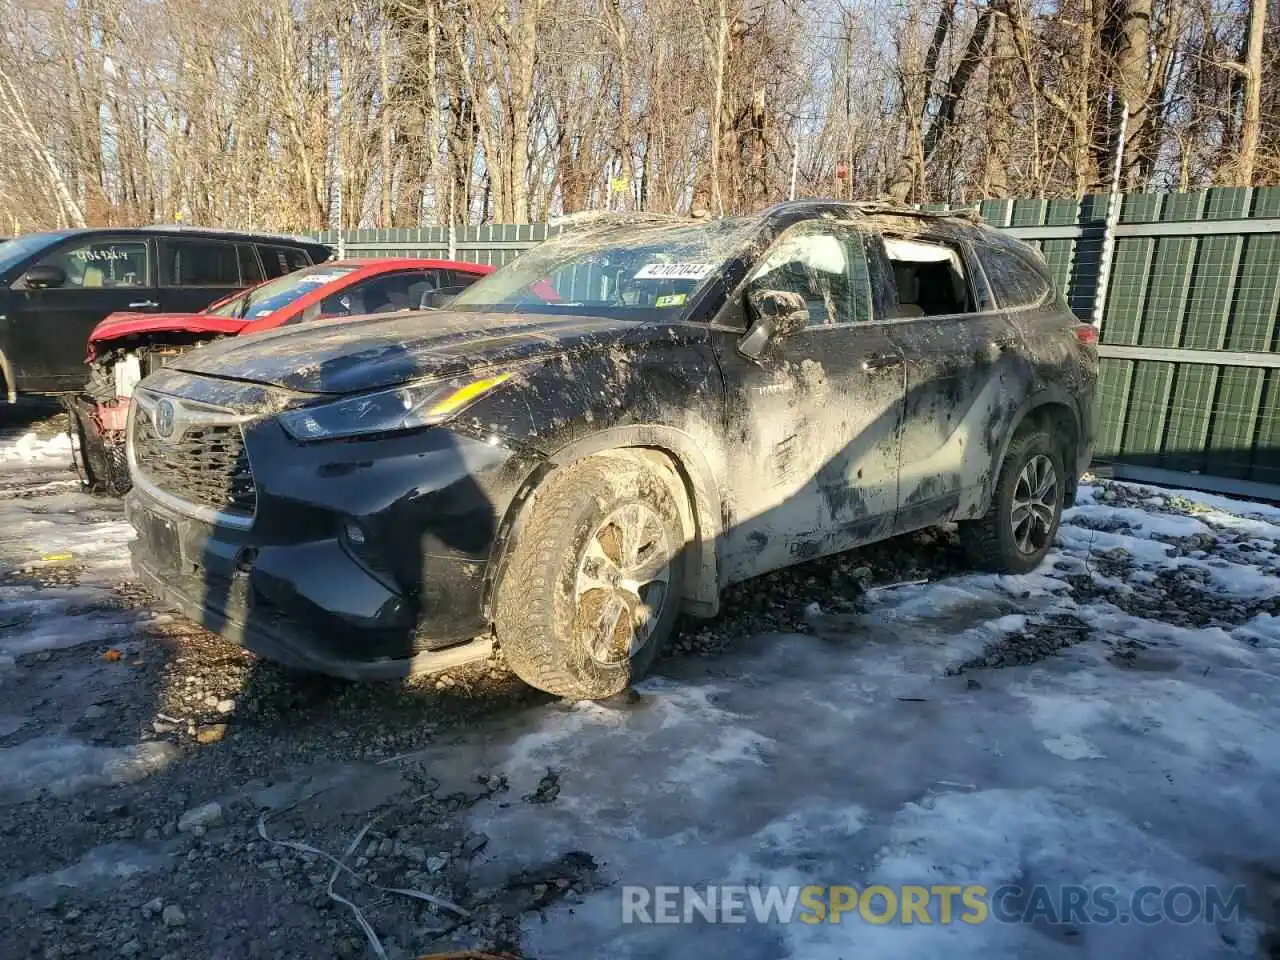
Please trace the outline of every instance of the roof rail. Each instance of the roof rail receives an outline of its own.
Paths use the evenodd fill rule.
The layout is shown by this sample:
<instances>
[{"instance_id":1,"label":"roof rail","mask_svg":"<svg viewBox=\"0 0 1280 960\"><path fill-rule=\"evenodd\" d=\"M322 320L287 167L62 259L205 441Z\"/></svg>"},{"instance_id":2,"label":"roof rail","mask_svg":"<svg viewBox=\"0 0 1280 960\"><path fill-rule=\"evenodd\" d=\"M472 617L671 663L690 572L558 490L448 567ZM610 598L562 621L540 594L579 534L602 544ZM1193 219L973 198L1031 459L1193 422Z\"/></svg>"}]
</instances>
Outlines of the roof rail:
<instances>
[{"instance_id":1,"label":"roof rail","mask_svg":"<svg viewBox=\"0 0 1280 960\"><path fill-rule=\"evenodd\" d=\"M694 223L699 222L698 218L673 214L643 212L592 211L581 211L548 220L548 226L552 228L569 229L603 226L654 223Z\"/></svg>"},{"instance_id":2,"label":"roof rail","mask_svg":"<svg viewBox=\"0 0 1280 960\"><path fill-rule=\"evenodd\" d=\"M184 223L156 223L142 226L136 229L172 231L177 232L196 232L210 234L221 234L245 236L254 236L272 239L319 244L324 242L314 237L280 232L249 229L214 227L210 227Z\"/></svg>"},{"instance_id":3,"label":"roof rail","mask_svg":"<svg viewBox=\"0 0 1280 960\"><path fill-rule=\"evenodd\" d=\"M957 218L976 223L982 223L982 217L978 207L945 208L928 211L919 205L908 204L890 200L876 200L874 201L856 201L852 204L863 214L889 214L929 218Z\"/></svg>"}]
</instances>

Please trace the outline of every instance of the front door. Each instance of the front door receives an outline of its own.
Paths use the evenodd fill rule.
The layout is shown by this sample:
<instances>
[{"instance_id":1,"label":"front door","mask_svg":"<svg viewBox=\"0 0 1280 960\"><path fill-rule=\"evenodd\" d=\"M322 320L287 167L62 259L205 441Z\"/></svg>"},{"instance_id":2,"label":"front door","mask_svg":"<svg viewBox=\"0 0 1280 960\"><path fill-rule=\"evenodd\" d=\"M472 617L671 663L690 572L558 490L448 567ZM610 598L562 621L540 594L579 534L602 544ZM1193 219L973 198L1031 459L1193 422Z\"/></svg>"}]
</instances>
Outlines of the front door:
<instances>
[{"instance_id":1,"label":"front door","mask_svg":"<svg viewBox=\"0 0 1280 960\"><path fill-rule=\"evenodd\" d=\"M901 435L900 496L895 532L901 533L973 515L988 483L995 444L1023 394L1017 385L1027 365L1022 340L1006 315L995 308L981 272L975 269L966 244L957 238L886 234L872 246L873 269L885 273L881 286L897 293L892 336L906 357L906 394Z\"/></svg>"},{"instance_id":2,"label":"front door","mask_svg":"<svg viewBox=\"0 0 1280 960\"><path fill-rule=\"evenodd\" d=\"M21 280L15 282L12 330L17 343L15 376L19 391L40 392L72 391L80 389L88 378L84 363L86 342L92 329L106 316L117 311L148 311L157 309L159 294L154 281L152 248L147 238L98 236L91 239L74 238L40 260L39 264L59 267L66 279L60 287L26 290Z\"/></svg>"},{"instance_id":3,"label":"front door","mask_svg":"<svg viewBox=\"0 0 1280 960\"><path fill-rule=\"evenodd\" d=\"M778 238L754 270L747 289L785 291L802 295L808 307L808 325L768 348L755 362L737 350L743 333L724 331L717 336L717 352L726 383L728 404L725 447L730 457L731 522L724 535L721 559L727 583L881 538L891 530L897 503L898 438L904 390L902 355L873 311L864 234L851 225L812 221L792 227ZM727 306L726 312L741 311L745 326L746 307L739 303Z\"/></svg>"}]
</instances>

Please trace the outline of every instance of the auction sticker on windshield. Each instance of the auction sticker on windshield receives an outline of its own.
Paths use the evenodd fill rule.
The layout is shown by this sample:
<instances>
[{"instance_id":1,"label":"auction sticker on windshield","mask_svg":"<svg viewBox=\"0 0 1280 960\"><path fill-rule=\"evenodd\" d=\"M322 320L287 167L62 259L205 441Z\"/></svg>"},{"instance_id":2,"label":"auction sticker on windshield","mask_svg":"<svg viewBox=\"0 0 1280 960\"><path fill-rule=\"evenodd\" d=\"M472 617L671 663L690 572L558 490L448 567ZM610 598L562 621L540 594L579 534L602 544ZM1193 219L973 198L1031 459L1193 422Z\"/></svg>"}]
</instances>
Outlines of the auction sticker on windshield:
<instances>
[{"instance_id":1,"label":"auction sticker on windshield","mask_svg":"<svg viewBox=\"0 0 1280 960\"><path fill-rule=\"evenodd\" d=\"M714 264L690 262L674 262L672 263L650 263L643 266L635 275L636 280L649 279L702 280L714 269Z\"/></svg>"}]
</instances>

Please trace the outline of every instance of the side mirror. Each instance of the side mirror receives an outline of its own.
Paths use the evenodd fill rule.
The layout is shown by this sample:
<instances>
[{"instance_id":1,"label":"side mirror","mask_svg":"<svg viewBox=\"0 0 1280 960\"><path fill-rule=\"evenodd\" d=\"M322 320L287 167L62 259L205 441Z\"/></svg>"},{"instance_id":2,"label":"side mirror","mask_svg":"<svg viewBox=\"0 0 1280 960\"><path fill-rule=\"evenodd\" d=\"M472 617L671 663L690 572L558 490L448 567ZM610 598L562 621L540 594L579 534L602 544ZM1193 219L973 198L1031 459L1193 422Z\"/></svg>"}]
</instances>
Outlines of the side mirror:
<instances>
[{"instance_id":1,"label":"side mirror","mask_svg":"<svg viewBox=\"0 0 1280 960\"><path fill-rule=\"evenodd\" d=\"M32 267L21 277L26 288L37 290L61 287L65 285L67 279L64 269L55 265L45 264Z\"/></svg>"},{"instance_id":2,"label":"side mirror","mask_svg":"<svg viewBox=\"0 0 1280 960\"><path fill-rule=\"evenodd\" d=\"M751 359L758 360L769 346L790 336L807 326L809 321L809 311L807 303L800 294L784 290L765 289L749 291L747 295L747 308L752 322L749 331L739 343L738 348L741 353Z\"/></svg>"}]
</instances>

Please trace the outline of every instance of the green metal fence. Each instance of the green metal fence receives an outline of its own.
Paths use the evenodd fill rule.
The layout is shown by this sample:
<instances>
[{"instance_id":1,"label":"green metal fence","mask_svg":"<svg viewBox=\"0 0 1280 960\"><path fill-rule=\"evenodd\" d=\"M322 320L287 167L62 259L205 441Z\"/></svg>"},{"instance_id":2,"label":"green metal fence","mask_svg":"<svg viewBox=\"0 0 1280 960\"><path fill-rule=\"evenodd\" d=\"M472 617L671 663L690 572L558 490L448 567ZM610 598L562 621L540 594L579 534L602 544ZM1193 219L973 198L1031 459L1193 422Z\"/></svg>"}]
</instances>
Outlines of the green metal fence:
<instances>
[{"instance_id":1,"label":"green metal fence","mask_svg":"<svg viewBox=\"0 0 1280 960\"><path fill-rule=\"evenodd\" d=\"M1190 194L1133 194L1122 197L1102 324L1099 442L1095 454L1098 463L1121 477L1280 499L1280 189L1220 189ZM1078 316L1088 318L1098 295L1099 261L1105 237L1106 196L1074 201L1021 200L984 203L983 218L1040 247Z\"/></svg>"},{"instance_id":2,"label":"green metal fence","mask_svg":"<svg viewBox=\"0 0 1280 960\"><path fill-rule=\"evenodd\" d=\"M1222 189L1190 194L1133 194L1124 196L1111 239L1114 244L1101 328L1098 469L1121 477L1280 500L1280 188ZM1099 292L1099 274L1107 233L1107 196L1092 196L1079 200L1024 199L982 203L984 219L1040 248L1074 312L1083 319L1091 317ZM549 235L546 225L493 225L479 227L349 231L343 239L347 256L430 256L501 265ZM323 239L336 245L338 235L328 232Z\"/></svg>"}]
</instances>

